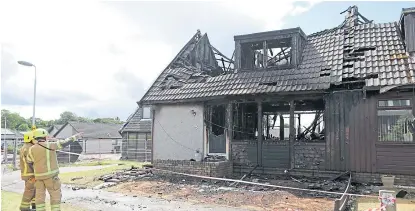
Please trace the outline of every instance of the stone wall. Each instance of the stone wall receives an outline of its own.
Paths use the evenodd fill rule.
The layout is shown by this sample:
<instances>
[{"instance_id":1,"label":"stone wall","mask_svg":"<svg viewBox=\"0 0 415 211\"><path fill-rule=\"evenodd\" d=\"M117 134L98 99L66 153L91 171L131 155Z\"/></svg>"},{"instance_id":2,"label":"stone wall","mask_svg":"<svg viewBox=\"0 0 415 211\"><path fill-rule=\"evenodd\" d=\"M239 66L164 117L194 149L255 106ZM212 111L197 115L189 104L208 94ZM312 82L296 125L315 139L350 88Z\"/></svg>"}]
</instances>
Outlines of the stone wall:
<instances>
[{"instance_id":1,"label":"stone wall","mask_svg":"<svg viewBox=\"0 0 415 211\"><path fill-rule=\"evenodd\" d=\"M294 164L296 169L308 169L315 170L324 169L325 167L325 143L309 143L301 142L299 143L295 143L294 148L294 152L295 152L294 156L295 162Z\"/></svg>"},{"instance_id":2,"label":"stone wall","mask_svg":"<svg viewBox=\"0 0 415 211\"><path fill-rule=\"evenodd\" d=\"M232 159L234 164L238 164L250 166L255 166L256 164L256 159L249 158L251 157L256 158L256 143L252 141L232 141L232 145L231 143L232 149ZM248 152L255 153L254 155L248 156Z\"/></svg>"},{"instance_id":3,"label":"stone wall","mask_svg":"<svg viewBox=\"0 0 415 211\"><path fill-rule=\"evenodd\" d=\"M208 162L202 162L182 160L155 160L153 163L154 167L159 169L168 170L176 172L191 174L206 176L217 177L230 177L233 171L233 167L232 162L228 161Z\"/></svg>"}]
</instances>

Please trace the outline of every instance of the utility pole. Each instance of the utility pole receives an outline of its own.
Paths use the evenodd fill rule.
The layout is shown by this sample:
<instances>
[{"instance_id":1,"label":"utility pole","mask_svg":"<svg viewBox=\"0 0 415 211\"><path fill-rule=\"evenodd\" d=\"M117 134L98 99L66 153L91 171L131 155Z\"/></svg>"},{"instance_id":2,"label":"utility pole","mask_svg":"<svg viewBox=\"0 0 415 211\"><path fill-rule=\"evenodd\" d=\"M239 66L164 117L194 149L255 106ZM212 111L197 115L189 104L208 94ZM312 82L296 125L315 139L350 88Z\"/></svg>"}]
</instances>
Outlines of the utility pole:
<instances>
[{"instance_id":1,"label":"utility pole","mask_svg":"<svg viewBox=\"0 0 415 211\"><path fill-rule=\"evenodd\" d=\"M7 143L6 139L7 127L7 118L5 114L4 120L4 124L5 128L4 126L5 131L4 129L3 140L4 156L4 163L7 164Z\"/></svg>"}]
</instances>

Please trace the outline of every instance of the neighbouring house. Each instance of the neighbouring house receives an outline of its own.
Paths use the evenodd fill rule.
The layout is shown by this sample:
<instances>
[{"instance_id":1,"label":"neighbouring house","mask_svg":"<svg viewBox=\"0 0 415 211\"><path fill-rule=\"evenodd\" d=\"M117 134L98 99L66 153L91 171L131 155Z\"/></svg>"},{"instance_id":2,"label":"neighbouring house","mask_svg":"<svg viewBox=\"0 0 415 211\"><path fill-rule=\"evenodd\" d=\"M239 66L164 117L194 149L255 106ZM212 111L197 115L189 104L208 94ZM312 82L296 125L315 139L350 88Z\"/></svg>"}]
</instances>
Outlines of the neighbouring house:
<instances>
[{"instance_id":1,"label":"neighbouring house","mask_svg":"<svg viewBox=\"0 0 415 211\"><path fill-rule=\"evenodd\" d=\"M122 159L139 161L142 162L146 162L151 161L152 144L151 129L151 109L148 105L144 107L138 107L128 118L125 124L120 128L119 132L122 136L122 151L121 157Z\"/></svg>"},{"instance_id":2,"label":"neighbouring house","mask_svg":"<svg viewBox=\"0 0 415 211\"><path fill-rule=\"evenodd\" d=\"M373 182L378 181L381 174L397 175L395 183L415 184L414 104L415 100L414 72L415 68L415 8L403 9L399 21L384 23L377 23L369 20L360 14L356 5L345 10L346 18L342 24L307 36L299 27L287 29L234 36L235 50L230 60L211 45L206 34L196 33L161 74L138 103L142 106L152 105L152 137L153 143L152 162L157 167L178 171L216 176L228 176L233 173L246 174L256 165L255 174L282 174L286 168L291 174L325 176L347 171L353 172L353 179L357 181ZM287 123L290 128L288 138L285 130L279 130L275 138L269 131L277 126L284 127ZM197 158L196 151L202 153L203 162L189 161ZM311 115L310 124L304 126L304 115Z\"/></svg>"},{"instance_id":3,"label":"neighbouring house","mask_svg":"<svg viewBox=\"0 0 415 211\"><path fill-rule=\"evenodd\" d=\"M52 135L56 133L63 125L61 124L55 124L57 125L53 125L48 128L48 130L49 134L53 134Z\"/></svg>"},{"instance_id":4,"label":"neighbouring house","mask_svg":"<svg viewBox=\"0 0 415 211\"><path fill-rule=\"evenodd\" d=\"M82 153L87 154L101 154L116 153L120 153L121 147L121 142L122 138L118 131L122 125L120 124L88 123L90 122L68 122L62 126L53 136L59 139L64 139L76 134L77 133L83 132L83 138L81 142L82 149Z\"/></svg>"},{"instance_id":5,"label":"neighbouring house","mask_svg":"<svg viewBox=\"0 0 415 211\"><path fill-rule=\"evenodd\" d=\"M17 146L18 146L22 145L24 132L21 132L9 129L3 128L1 128L1 149L4 149L4 143L7 143L7 147L12 147L14 146L14 142L17 141Z\"/></svg>"}]
</instances>

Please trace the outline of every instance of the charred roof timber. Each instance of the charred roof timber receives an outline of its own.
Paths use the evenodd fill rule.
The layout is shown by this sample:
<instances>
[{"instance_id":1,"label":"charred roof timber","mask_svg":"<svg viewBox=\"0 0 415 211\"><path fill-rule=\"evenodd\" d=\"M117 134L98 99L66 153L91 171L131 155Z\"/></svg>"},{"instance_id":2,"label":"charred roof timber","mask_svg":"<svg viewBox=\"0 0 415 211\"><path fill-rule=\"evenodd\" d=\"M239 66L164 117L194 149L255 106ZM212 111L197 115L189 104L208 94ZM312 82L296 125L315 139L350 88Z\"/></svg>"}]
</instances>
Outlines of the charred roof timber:
<instances>
[{"instance_id":1,"label":"charred roof timber","mask_svg":"<svg viewBox=\"0 0 415 211\"><path fill-rule=\"evenodd\" d=\"M235 69L238 70L246 71L266 69L284 69L295 68L299 65L303 48L306 41L306 36L300 28L293 28L289 29L279 30L243 35L234 36L235 44Z\"/></svg>"},{"instance_id":2,"label":"charred roof timber","mask_svg":"<svg viewBox=\"0 0 415 211\"><path fill-rule=\"evenodd\" d=\"M206 34L202 35L200 31L190 40L169 65L160 75L141 100L142 104L150 104L224 99L228 96L243 96L245 101L256 95L263 94L279 94L283 96L289 93L301 94L308 93L323 93L329 91L351 89L380 90L385 86L393 87L411 85L415 79L413 75L415 64L415 8L403 9L400 22L382 23L373 23L359 13L356 5L345 10L346 16L343 23L328 29L305 36L300 28L296 28L234 36L235 46L234 56L225 56L210 44Z\"/></svg>"}]
</instances>

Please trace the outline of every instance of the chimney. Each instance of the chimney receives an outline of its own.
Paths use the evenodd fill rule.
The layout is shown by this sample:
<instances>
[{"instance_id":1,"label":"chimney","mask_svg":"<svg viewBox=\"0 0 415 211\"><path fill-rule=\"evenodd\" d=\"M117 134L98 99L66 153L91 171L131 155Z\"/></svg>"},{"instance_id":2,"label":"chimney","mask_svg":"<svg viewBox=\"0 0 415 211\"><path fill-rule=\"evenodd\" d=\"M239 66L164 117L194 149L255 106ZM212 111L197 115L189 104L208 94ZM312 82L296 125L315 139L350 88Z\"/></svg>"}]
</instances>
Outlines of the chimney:
<instances>
[{"instance_id":1,"label":"chimney","mask_svg":"<svg viewBox=\"0 0 415 211\"><path fill-rule=\"evenodd\" d=\"M404 41L406 50L410 55L414 55L415 53L415 7L411 7L413 8L403 8L402 11L400 21L400 25L401 35Z\"/></svg>"},{"instance_id":2,"label":"chimney","mask_svg":"<svg viewBox=\"0 0 415 211\"><path fill-rule=\"evenodd\" d=\"M359 16L358 7L355 5L350 7L344 12L346 13L345 22L346 27L352 27L358 25L358 14Z\"/></svg>"}]
</instances>

